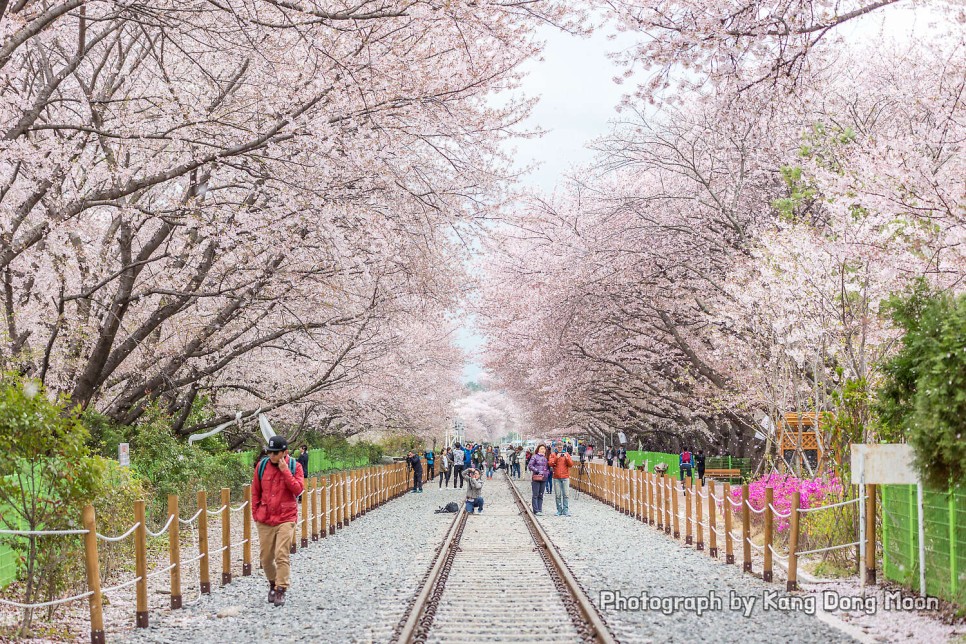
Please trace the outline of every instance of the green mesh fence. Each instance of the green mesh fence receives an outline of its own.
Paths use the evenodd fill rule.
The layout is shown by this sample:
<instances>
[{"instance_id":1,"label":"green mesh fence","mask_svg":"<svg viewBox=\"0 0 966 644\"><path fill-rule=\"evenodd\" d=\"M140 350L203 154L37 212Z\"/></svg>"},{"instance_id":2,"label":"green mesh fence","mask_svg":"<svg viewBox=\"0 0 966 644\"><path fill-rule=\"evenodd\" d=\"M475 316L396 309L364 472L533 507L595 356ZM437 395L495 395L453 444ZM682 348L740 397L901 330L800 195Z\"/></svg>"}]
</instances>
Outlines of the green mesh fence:
<instances>
[{"instance_id":1,"label":"green mesh fence","mask_svg":"<svg viewBox=\"0 0 966 644\"><path fill-rule=\"evenodd\" d=\"M5 586L15 580L17 576L17 553L7 545L0 545L0 587Z\"/></svg>"},{"instance_id":2,"label":"green mesh fence","mask_svg":"<svg viewBox=\"0 0 966 644\"><path fill-rule=\"evenodd\" d=\"M924 510L926 593L943 598L966 607L966 486L946 492L924 491ZM883 572L887 578L919 590L919 553L918 516L916 487L911 485L889 485L882 488Z\"/></svg>"},{"instance_id":3,"label":"green mesh fence","mask_svg":"<svg viewBox=\"0 0 966 644\"><path fill-rule=\"evenodd\" d=\"M646 460L653 472L653 466L658 463L666 463L668 467L668 475L676 478L680 478L679 455L667 453L640 451L628 451L628 462L634 461L635 465L642 465ZM751 473L751 459L726 456L707 456L706 461L706 469L738 469L741 473L741 478L749 478Z\"/></svg>"},{"instance_id":4,"label":"green mesh fence","mask_svg":"<svg viewBox=\"0 0 966 644\"><path fill-rule=\"evenodd\" d=\"M309 453L309 474L314 475L325 471L345 469L369 465L368 456L348 457L338 457L327 455L323 449L311 449ZM252 451L238 453L238 458L246 465L253 468L258 452ZM297 458L298 450L292 451L292 456Z\"/></svg>"}]
</instances>

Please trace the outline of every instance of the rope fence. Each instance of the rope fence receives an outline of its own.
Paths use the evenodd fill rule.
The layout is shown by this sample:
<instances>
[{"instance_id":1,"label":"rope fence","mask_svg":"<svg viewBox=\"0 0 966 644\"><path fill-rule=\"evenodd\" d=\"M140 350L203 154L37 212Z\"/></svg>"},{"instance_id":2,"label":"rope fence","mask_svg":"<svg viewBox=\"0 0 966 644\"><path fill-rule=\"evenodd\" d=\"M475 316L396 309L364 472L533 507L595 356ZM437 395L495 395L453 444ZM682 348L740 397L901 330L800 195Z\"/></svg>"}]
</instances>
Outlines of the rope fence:
<instances>
[{"instance_id":1,"label":"rope fence","mask_svg":"<svg viewBox=\"0 0 966 644\"><path fill-rule=\"evenodd\" d=\"M773 565L776 560L787 570L787 591L798 590L798 557L854 547L865 547L865 578L867 584L875 584L875 539L860 536L855 541L807 550L799 550L801 516L865 501L867 510L864 535L875 535L875 510L877 486L869 485L855 498L812 508L801 508L799 494L790 495L791 509L783 512L774 505L774 488L766 485L764 504L759 508L749 500L749 484L743 484L733 492L730 483L724 483L720 494L716 492L716 482L712 479L707 482L689 477L679 482L668 475L591 463L583 465L580 476L570 480L573 487L612 507L678 539L700 551L705 549L704 536L708 537L708 553L713 559L719 556L719 540L723 543L726 564L736 564L736 548L741 550L741 565L744 572L753 572L752 552L762 553L762 579L773 582ZM782 531L787 526L789 531L787 555L779 553L774 546L775 519L783 521ZM751 519L753 515L762 516L764 524L763 544L752 539ZM683 515L679 505L683 496ZM683 519L684 535L680 530Z\"/></svg>"},{"instance_id":2,"label":"rope fence","mask_svg":"<svg viewBox=\"0 0 966 644\"><path fill-rule=\"evenodd\" d=\"M192 604L211 593L210 568L215 555L222 555L222 587L232 582L232 550L242 548L242 576L252 575L252 512L242 512L242 540L231 541L231 515L251 507L251 486L244 486L243 503L231 506L231 489L221 489L220 507L209 510L207 492L197 492L197 511L188 518L181 518L178 495L169 495L167 520L157 532L147 529L145 501L134 501L135 523L117 537L98 533L94 508L88 504L81 513L82 528L61 530L0 530L0 535L28 537L61 536L83 536L87 592L45 602L25 603L0 599L0 605L34 610L88 599L92 644L104 644L103 595L136 586L135 625L140 628L149 627L148 579L169 575L171 609L183 609L182 576L189 565L197 563L198 597ZM301 501L300 518L295 525L302 530L301 548L307 547L309 532L313 541L334 533L371 510L407 492L410 478L404 462L332 473L326 476L306 478ZM133 537L135 549L135 578L102 589L99 563L99 542L117 543ZM169 561L147 573L147 539L166 536L168 541ZM191 531L191 542L198 554L182 559L180 526L187 526ZM221 548L209 550L209 523L217 517L221 525ZM293 535L290 552L297 552L297 539Z\"/></svg>"}]
</instances>

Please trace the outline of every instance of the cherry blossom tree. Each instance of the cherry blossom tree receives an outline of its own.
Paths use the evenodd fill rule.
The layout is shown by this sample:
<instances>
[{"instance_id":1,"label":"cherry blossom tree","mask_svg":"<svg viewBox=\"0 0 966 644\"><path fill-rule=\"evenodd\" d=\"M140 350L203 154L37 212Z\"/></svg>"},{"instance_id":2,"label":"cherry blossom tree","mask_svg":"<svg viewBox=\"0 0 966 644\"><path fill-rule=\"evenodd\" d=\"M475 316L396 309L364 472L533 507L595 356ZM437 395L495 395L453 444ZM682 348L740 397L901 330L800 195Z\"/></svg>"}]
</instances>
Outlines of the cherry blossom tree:
<instances>
[{"instance_id":1,"label":"cherry blossom tree","mask_svg":"<svg viewBox=\"0 0 966 644\"><path fill-rule=\"evenodd\" d=\"M533 30L546 22L577 30L583 16L569 3L360 2L252 0L200 1L25 0L0 3L0 126L0 196L4 331L2 358L6 367L29 373L84 407L95 408L120 422L133 423L154 403L175 413L180 434L203 429L260 408L293 423L348 422L355 430L379 423L423 430L444 412L458 369L446 315L460 306L467 236L477 230L487 208L503 200L509 176L501 146L530 106L522 99L492 107L491 94L518 86L520 64L540 50ZM200 395L213 403L219 414L205 423L187 426L188 413Z\"/></svg>"}]
</instances>

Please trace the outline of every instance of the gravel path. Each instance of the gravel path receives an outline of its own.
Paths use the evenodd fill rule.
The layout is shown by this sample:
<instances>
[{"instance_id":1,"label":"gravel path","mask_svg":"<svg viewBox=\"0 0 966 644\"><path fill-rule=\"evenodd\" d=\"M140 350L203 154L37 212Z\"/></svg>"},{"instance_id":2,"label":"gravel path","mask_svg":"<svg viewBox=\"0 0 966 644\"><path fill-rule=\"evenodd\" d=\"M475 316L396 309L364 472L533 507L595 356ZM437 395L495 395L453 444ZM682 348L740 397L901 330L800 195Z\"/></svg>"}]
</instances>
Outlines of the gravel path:
<instances>
[{"instance_id":1,"label":"gravel path","mask_svg":"<svg viewBox=\"0 0 966 644\"><path fill-rule=\"evenodd\" d=\"M784 596L783 585L767 584L756 578L742 574L737 566L728 566L691 549L650 527L581 493L578 500L571 489L571 517L556 517L552 495L545 497L544 514L539 520L595 603L601 608L601 591L619 592L626 598L640 598L645 591L650 598L708 597L712 590L722 602L721 610L710 609L701 616L687 606L667 615L658 610L622 610L603 608L601 612L617 638L624 644L652 642L737 641L760 642L851 642L855 639L801 611L764 610L763 593L775 590L778 597ZM730 596L732 592L741 597L757 598L747 617L739 610L730 610ZM522 479L518 485L526 499L530 497L530 482Z\"/></svg>"},{"instance_id":2,"label":"gravel path","mask_svg":"<svg viewBox=\"0 0 966 644\"><path fill-rule=\"evenodd\" d=\"M293 580L285 607L277 608L266 603L268 585L257 565L257 543L254 549L256 568L251 577L237 576L228 587L213 587L213 594L180 611L153 610L150 628L116 633L111 639L129 642L163 642L167 643L225 641L238 644L281 637L289 641L341 642L387 642L420 583L453 515L433 515L435 508L453 500L460 501L464 496L451 488L441 491L427 483L424 494L407 494L367 514L333 535L312 544L292 557ZM212 572L213 583L219 578ZM218 618L219 613L231 615Z\"/></svg>"}]
</instances>

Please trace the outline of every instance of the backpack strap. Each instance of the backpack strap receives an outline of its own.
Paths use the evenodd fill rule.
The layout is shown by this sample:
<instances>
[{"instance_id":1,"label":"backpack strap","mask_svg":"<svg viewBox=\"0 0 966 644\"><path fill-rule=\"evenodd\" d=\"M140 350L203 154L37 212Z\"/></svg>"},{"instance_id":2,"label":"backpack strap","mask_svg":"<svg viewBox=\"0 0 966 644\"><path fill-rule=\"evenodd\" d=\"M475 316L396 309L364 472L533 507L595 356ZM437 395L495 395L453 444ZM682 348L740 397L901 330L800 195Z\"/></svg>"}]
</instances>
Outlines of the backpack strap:
<instances>
[{"instance_id":1,"label":"backpack strap","mask_svg":"<svg viewBox=\"0 0 966 644\"><path fill-rule=\"evenodd\" d=\"M257 471L258 479L261 480L265 470L269 461L269 457L263 457L259 463ZM293 476L296 474L296 470L298 463L295 459L289 457L289 468ZM303 477L305 474L303 472Z\"/></svg>"}]
</instances>

